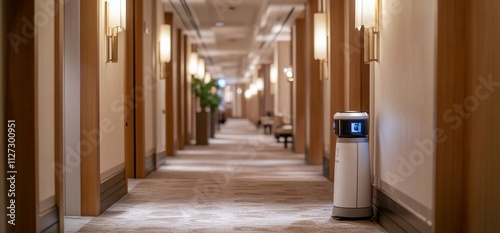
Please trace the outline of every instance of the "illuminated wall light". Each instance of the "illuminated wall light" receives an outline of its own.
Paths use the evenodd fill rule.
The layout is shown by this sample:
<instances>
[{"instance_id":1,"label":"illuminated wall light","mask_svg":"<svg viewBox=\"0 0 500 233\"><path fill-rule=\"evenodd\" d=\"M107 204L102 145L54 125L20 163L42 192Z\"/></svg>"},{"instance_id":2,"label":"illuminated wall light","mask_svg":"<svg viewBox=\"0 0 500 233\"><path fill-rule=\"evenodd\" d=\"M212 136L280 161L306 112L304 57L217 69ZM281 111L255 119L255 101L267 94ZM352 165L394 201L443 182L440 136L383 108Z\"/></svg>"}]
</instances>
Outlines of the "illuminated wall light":
<instances>
[{"instance_id":1,"label":"illuminated wall light","mask_svg":"<svg viewBox=\"0 0 500 233\"><path fill-rule=\"evenodd\" d=\"M355 9L355 27L359 29L363 26L366 28L371 28L376 26L376 0L356 0Z\"/></svg>"},{"instance_id":2,"label":"illuminated wall light","mask_svg":"<svg viewBox=\"0 0 500 233\"><path fill-rule=\"evenodd\" d=\"M287 67L283 69L284 72L286 76L288 81L291 82L295 81L294 80L293 74L293 70L292 67Z\"/></svg>"},{"instance_id":3,"label":"illuminated wall light","mask_svg":"<svg viewBox=\"0 0 500 233\"><path fill-rule=\"evenodd\" d=\"M262 78L258 78L256 81L256 86L258 91L263 91L264 87L264 82Z\"/></svg>"},{"instance_id":4,"label":"illuminated wall light","mask_svg":"<svg viewBox=\"0 0 500 233\"><path fill-rule=\"evenodd\" d=\"M320 80L328 78L326 74L327 66L328 43L327 26L327 17L326 13L315 13L314 16L314 59L320 61L319 67L320 69Z\"/></svg>"},{"instance_id":5,"label":"illuminated wall light","mask_svg":"<svg viewBox=\"0 0 500 233\"><path fill-rule=\"evenodd\" d=\"M276 67L273 65L271 65L270 74L270 81L272 84L276 84L277 82L278 77L278 73Z\"/></svg>"},{"instance_id":6,"label":"illuminated wall light","mask_svg":"<svg viewBox=\"0 0 500 233\"><path fill-rule=\"evenodd\" d=\"M363 30L364 42L364 60L366 64L373 61L379 61L379 0L356 0L355 5L355 27L359 30Z\"/></svg>"},{"instance_id":7,"label":"illuminated wall light","mask_svg":"<svg viewBox=\"0 0 500 233\"><path fill-rule=\"evenodd\" d=\"M107 44L106 53L106 62L111 63L118 63L118 33L126 29L126 0L107 0L105 3L105 16L106 38L106 46Z\"/></svg>"},{"instance_id":8,"label":"illuminated wall light","mask_svg":"<svg viewBox=\"0 0 500 233\"><path fill-rule=\"evenodd\" d=\"M204 81L205 83L209 83L212 79L211 74L210 72L206 72L204 77Z\"/></svg>"},{"instance_id":9,"label":"illuminated wall light","mask_svg":"<svg viewBox=\"0 0 500 233\"><path fill-rule=\"evenodd\" d=\"M244 94L244 95L246 99L250 99L252 96L251 90L247 89Z\"/></svg>"},{"instance_id":10,"label":"illuminated wall light","mask_svg":"<svg viewBox=\"0 0 500 233\"><path fill-rule=\"evenodd\" d=\"M315 13L314 16L314 59L319 60L326 60L327 56L327 18L325 13Z\"/></svg>"},{"instance_id":11,"label":"illuminated wall light","mask_svg":"<svg viewBox=\"0 0 500 233\"><path fill-rule=\"evenodd\" d=\"M192 52L190 55L189 60L189 72L192 76L193 75L197 74L198 70L198 54L196 52Z\"/></svg>"},{"instance_id":12,"label":"illuminated wall light","mask_svg":"<svg viewBox=\"0 0 500 233\"><path fill-rule=\"evenodd\" d=\"M242 93L242 89L241 88L237 88L237 94L241 95L240 94Z\"/></svg>"},{"instance_id":13,"label":"illuminated wall light","mask_svg":"<svg viewBox=\"0 0 500 233\"><path fill-rule=\"evenodd\" d=\"M171 25L165 24L161 25L160 44L160 61L163 62L169 63L171 60Z\"/></svg>"},{"instance_id":14,"label":"illuminated wall light","mask_svg":"<svg viewBox=\"0 0 500 233\"><path fill-rule=\"evenodd\" d=\"M198 60L197 67L197 74L199 78L203 78L205 75L205 62L203 58L199 58Z\"/></svg>"},{"instance_id":15,"label":"illuminated wall light","mask_svg":"<svg viewBox=\"0 0 500 233\"><path fill-rule=\"evenodd\" d=\"M252 96L257 94L258 92L257 86L253 83L249 85L251 86L250 87L249 89L252 95Z\"/></svg>"}]
</instances>

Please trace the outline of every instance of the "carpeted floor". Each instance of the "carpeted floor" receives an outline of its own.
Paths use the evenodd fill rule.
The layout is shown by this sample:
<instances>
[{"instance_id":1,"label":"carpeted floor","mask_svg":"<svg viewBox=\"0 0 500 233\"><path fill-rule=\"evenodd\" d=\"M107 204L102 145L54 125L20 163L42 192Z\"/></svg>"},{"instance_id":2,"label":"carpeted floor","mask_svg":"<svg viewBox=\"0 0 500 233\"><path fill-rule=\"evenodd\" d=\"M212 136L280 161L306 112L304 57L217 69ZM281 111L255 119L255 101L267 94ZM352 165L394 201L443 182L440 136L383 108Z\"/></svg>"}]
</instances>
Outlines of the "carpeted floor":
<instances>
[{"instance_id":1,"label":"carpeted floor","mask_svg":"<svg viewBox=\"0 0 500 233\"><path fill-rule=\"evenodd\" d=\"M304 155L294 154L289 150L284 149L282 143L277 144L273 137L261 134L246 120L231 119L221 129L214 139L210 141L211 146L190 146L175 157L168 157L166 165L143 180L123 198L100 216L90 221L80 232L259 232L386 232L379 225L368 220L348 221L337 221L330 217L332 206L332 183L321 175L322 167L306 165L304 161Z\"/></svg>"}]
</instances>

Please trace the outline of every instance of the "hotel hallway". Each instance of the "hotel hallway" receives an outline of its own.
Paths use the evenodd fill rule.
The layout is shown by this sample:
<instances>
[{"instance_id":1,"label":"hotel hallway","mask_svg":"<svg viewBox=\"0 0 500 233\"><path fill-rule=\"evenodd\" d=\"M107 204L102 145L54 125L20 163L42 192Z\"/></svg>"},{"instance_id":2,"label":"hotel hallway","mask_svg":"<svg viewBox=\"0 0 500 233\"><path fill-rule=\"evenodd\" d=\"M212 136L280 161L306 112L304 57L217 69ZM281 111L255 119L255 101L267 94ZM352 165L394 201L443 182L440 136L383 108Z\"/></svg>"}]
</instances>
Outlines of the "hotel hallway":
<instances>
[{"instance_id":1,"label":"hotel hallway","mask_svg":"<svg viewBox=\"0 0 500 233\"><path fill-rule=\"evenodd\" d=\"M386 232L380 225L368 220L348 221L337 221L330 217L332 205L332 184L321 173L322 166L306 165L303 155L286 150L269 135L264 135L245 119L231 119L222 127L220 132L210 142L210 146L190 146L185 150L179 151L177 156L168 158L167 163L148 177L142 180L125 196L101 215L93 219L78 232L300 232Z\"/></svg>"}]
</instances>

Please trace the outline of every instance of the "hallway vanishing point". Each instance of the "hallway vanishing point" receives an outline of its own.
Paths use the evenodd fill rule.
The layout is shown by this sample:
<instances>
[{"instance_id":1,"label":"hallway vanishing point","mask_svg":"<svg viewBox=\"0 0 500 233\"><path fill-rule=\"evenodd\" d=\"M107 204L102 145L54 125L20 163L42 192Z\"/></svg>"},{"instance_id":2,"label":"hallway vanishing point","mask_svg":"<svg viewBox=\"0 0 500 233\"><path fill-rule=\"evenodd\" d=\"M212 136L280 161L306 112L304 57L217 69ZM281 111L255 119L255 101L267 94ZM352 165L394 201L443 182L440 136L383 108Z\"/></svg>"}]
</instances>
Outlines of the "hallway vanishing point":
<instances>
[{"instance_id":1,"label":"hallway vanishing point","mask_svg":"<svg viewBox=\"0 0 500 233\"><path fill-rule=\"evenodd\" d=\"M138 184L125 196L100 216L93 219L79 231L82 232L302 232L386 232L379 225L368 220L338 221L330 217L332 205L332 184L321 173L321 166L305 165L304 155L294 154L289 150L284 149L282 143L278 144L272 136L262 134L248 120L232 119L222 126L220 132L210 142L210 146L191 146L174 157L169 157L166 164Z\"/></svg>"}]
</instances>

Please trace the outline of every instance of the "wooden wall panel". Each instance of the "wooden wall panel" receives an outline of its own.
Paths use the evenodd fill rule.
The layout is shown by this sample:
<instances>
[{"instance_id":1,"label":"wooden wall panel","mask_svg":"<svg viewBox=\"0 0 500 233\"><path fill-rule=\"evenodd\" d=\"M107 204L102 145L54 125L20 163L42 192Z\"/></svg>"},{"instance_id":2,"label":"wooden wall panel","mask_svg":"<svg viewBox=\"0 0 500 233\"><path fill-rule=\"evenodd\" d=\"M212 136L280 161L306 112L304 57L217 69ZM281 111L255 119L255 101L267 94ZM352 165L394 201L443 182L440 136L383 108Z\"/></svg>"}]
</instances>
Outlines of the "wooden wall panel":
<instances>
[{"instance_id":1,"label":"wooden wall panel","mask_svg":"<svg viewBox=\"0 0 500 233\"><path fill-rule=\"evenodd\" d=\"M318 0L309 0L306 5L306 20L305 18L306 26L306 51L305 55L306 59L306 73L307 103L306 110L308 113L308 126L307 130L309 131L309 140L305 140L308 144L306 147L309 153L306 159L309 164L317 165L322 164L323 160L323 83L320 79L319 68L319 61L315 60L313 55L314 45L314 35L313 31L314 25L314 13L316 13L318 8Z\"/></svg>"},{"instance_id":2,"label":"wooden wall panel","mask_svg":"<svg viewBox=\"0 0 500 233\"><path fill-rule=\"evenodd\" d=\"M134 0L134 60L134 80L135 92L133 93L135 106L135 178L146 178L146 165L145 158L146 160L145 149L145 104L144 71L143 64L144 66L143 51L143 33L144 29L143 18L143 8L144 0Z\"/></svg>"},{"instance_id":3,"label":"wooden wall panel","mask_svg":"<svg viewBox=\"0 0 500 233\"><path fill-rule=\"evenodd\" d=\"M295 26L293 31L295 46L293 49L295 50L293 61L294 60L293 68L294 70L293 94L294 98L293 117L294 122L293 123L294 132L293 139L293 147L295 153L305 153L306 121L306 80L305 49L305 19L301 18L295 20Z\"/></svg>"},{"instance_id":4,"label":"wooden wall panel","mask_svg":"<svg viewBox=\"0 0 500 233\"><path fill-rule=\"evenodd\" d=\"M332 1L330 4L330 31L331 36L330 41L331 45L330 60L331 95L330 108L332 115L330 123L330 126L333 126L333 114L340 111L345 111L345 68L344 64L345 60L344 42L345 34L344 30L345 18L345 6L344 8L345 1ZM329 127L331 132L330 151L330 158L335 158L337 136L333 133L333 127ZM329 176L330 180L334 181L335 159L330 159L330 165Z\"/></svg>"},{"instance_id":5,"label":"wooden wall panel","mask_svg":"<svg viewBox=\"0 0 500 233\"><path fill-rule=\"evenodd\" d=\"M99 42L98 38L99 32L99 1L81 1L80 5L81 25L80 49L81 53L81 68L80 72L81 78L81 121L80 125L81 131L81 196L81 214L84 216L98 216L100 213L100 201L99 197L100 173L99 134L94 132L99 132ZM87 138L90 134L95 138Z\"/></svg>"},{"instance_id":6,"label":"wooden wall panel","mask_svg":"<svg viewBox=\"0 0 500 233\"><path fill-rule=\"evenodd\" d=\"M125 92L124 118L125 124L125 162L126 178L136 178L135 165L135 157L136 153L135 146L135 126L134 89L134 68L135 54L134 45L135 41L134 32L135 25L134 24L134 0L127 0L126 4L127 4L126 10L128 16L126 20L126 24L131 26L125 31L126 39L125 57L126 61L125 80L124 84Z\"/></svg>"},{"instance_id":7,"label":"wooden wall panel","mask_svg":"<svg viewBox=\"0 0 500 233\"><path fill-rule=\"evenodd\" d=\"M166 95L166 153L167 156L174 156L176 152L175 150L176 148L175 140L176 136L175 123L176 106L174 100L175 86L175 80L173 79L178 76L173 72L175 67L173 67L175 56L172 56L172 61L165 64L165 79L166 87L165 91ZM172 43L174 40L174 36L177 36L177 34L173 28L173 13L164 13L164 23L172 25L172 29L171 33Z\"/></svg>"},{"instance_id":8,"label":"wooden wall panel","mask_svg":"<svg viewBox=\"0 0 500 233\"><path fill-rule=\"evenodd\" d=\"M14 226L7 224L7 230L10 232L37 232L39 228L38 165L38 158L36 154L36 148L32 145L36 145L35 137L36 127L35 122L36 116L35 111L36 97L35 52L34 34L27 33L23 33L24 21L33 22L34 18L34 0L24 0L20 1L5 1L4 5L6 22L4 30L12 36L16 35L26 40L25 43L19 43L15 45L7 44L5 48L6 56L6 120L16 120L15 136L16 148L16 194L16 225ZM7 182L2 181L2 185L8 186ZM3 216L2 221L6 220L7 216ZM6 167L6 171L13 170ZM0 195L8 195L3 193Z\"/></svg>"},{"instance_id":9,"label":"wooden wall panel","mask_svg":"<svg viewBox=\"0 0 500 233\"><path fill-rule=\"evenodd\" d=\"M500 3L496 0L476 0L466 2L466 29L465 33L467 66L465 85L465 98L462 103L465 111L470 117L464 121L465 150L464 163L463 222L464 232L497 232L500 228L500 187L498 179L500 175L500 146L498 142L500 135L500 83L500 44L500 31L491 29L500 27Z\"/></svg>"},{"instance_id":10,"label":"wooden wall panel","mask_svg":"<svg viewBox=\"0 0 500 233\"><path fill-rule=\"evenodd\" d=\"M182 57L183 63L183 67L184 73L182 81L183 83L182 101L183 109L183 121L184 141L183 139L184 144L189 145L190 141L189 125L190 119L189 110L190 108L188 99L190 95L190 85L188 79L189 72L188 70L189 64L190 46L188 36L184 35L182 39L183 41L183 50L182 52L184 56Z\"/></svg>"},{"instance_id":11,"label":"wooden wall panel","mask_svg":"<svg viewBox=\"0 0 500 233\"><path fill-rule=\"evenodd\" d=\"M182 29L178 29L176 34L177 38L177 80L176 84L177 102L177 106L176 110L177 116L177 147L180 151L184 149L184 132L183 127L185 124L186 118L185 120L183 101L184 103L184 81L185 77L184 73L185 71L184 67L185 67L184 59L185 55L184 52L185 42L183 39Z\"/></svg>"},{"instance_id":12,"label":"wooden wall panel","mask_svg":"<svg viewBox=\"0 0 500 233\"><path fill-rule=\"evenodd\" d=\"M64 65L64 6L63 2L55 1L55 36L54 34L55 42L54 50L55 58L54 70L55 78L54 97L55 101L54 126L55 124L54 134L55 142L54 146L55 152L54 159L55 157L55 185L56 191L55 200L58 211L58 228L60 232L64 232L64 209L65 211L64 202L64 170L60 169L64 163L63 154L64 156L63 135L63 116L64 114L63 109L64 87L63 83Z\"/></svg>"},{"instance_id":13,"label":"wooden wall panel","mask_svg":"<svg viewBox=\"0 0 500 233\"><path fill-rule=\"evenodd\" d=\"M465 4L466 0L442 0L438 2L437 71L436 128L442 130L446 136L446 140L436 145L435 170L435 194L434 199L435 203L434 216L434 232L462 232L462 213L463 209L462 202L463 184L462 186L464 151L464 132L463 127L454 129L443 117L451 106L464 100L465 73L466 61L464 27L465 23Z\"/></svg>"}]
</instances>

